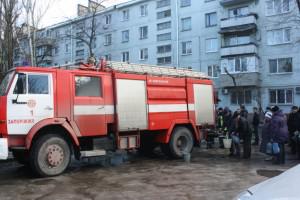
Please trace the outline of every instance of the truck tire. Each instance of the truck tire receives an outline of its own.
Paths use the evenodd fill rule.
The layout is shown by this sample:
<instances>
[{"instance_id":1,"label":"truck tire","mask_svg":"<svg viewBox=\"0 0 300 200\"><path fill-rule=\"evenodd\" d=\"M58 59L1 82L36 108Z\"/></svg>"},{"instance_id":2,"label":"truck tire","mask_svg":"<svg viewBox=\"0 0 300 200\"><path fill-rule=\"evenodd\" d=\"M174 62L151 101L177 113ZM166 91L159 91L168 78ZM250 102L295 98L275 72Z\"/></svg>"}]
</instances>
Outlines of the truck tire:
<instances>
[{"instance_id":1,"label":"truck tire","mask_svg":"<svg viewBox=\"0 0 300 200\"><path fill-rule=\"evenodd\" d=\"M70 163L71 159L71 151L70 146L66 140L62 137L58 135L54 134L49 134L42 136L36 140L31 149L30 154L30 165L32 169L38 176L43 177L56 176L62 173L66 170Z\"/></svg>"},{"instance_id":2,"label":"truck tire","mask_svg":"<svg viewBox=\"0 0 300 200\"><path fill-rule=\"evenodd\" d=\"M168 157L172 158L172 155L170 149L169 144L161 144L160 147L161 150L164 155Z\"/></svg>"},{"instance_id":3,"label":"truck tire","mask_svg":"<svg viewBox=\"0 0 300 200\"><path fill-rule=\"evenodd\" d=\"M189 153L192 151L194 144L193 136L191 132L188 128L184 127L178 127L174 129L170 140L168 145L170 150L171 156L176 159L183 158L184 154L185 153Z\"/></svg>"},{"instance_id":4,"label":"truck tire","mask_svg":"<svg viewBox=\"0 0 300 200\"><path fill-rule=\"evenodd\" d=\"M14 158L19 164L26 165L26 166L29 165L29 153L27 151L23 150L14 150L16 149L12 150L12 155L13 153Z\"/></svg>"}]
</instances>

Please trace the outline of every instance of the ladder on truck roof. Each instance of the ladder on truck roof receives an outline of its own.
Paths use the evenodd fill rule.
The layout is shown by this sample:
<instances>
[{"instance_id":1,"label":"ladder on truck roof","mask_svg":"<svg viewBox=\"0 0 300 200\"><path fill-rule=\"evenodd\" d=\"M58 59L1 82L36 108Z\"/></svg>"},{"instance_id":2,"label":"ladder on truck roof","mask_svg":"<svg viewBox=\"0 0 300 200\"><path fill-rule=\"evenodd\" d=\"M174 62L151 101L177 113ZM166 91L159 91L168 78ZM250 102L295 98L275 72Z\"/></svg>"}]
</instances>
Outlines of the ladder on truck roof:
<instances>
[{"instance_id":1,"label":"ladder on truck roof","mask_svg":"<svg viewBox=\"0 0 300 200\"><path fill-rule=\"evenodd\" d=\"M165 75L165 76L186 77L198 78L205 79L209 79L209 76L208 76L201 72L198 72L187 69L180 68L180 69L171 67L159 66L143 64L136 64L123 62L107 61L106 62L106 66L116 71L127 73L146 74L154 75L159 76Z\"/></svg>"}]
</instances>

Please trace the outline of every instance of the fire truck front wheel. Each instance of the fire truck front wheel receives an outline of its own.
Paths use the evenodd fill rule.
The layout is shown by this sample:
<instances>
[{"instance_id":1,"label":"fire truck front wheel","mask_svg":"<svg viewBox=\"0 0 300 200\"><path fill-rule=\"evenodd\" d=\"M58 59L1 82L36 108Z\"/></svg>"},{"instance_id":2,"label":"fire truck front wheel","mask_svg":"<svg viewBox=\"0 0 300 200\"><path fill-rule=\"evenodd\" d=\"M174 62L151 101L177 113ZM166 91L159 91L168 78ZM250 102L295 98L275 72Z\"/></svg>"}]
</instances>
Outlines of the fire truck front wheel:
<instances>
[{"instance_id":1,"label":"fire truck front wheel","mask_svg":"<svg viewBox=\"0 0 300 200\"><path fill-rule=\"evenodd\" d=\"M62 173L66 170L70 163L71 159L71 151L70 146L66 140L62 137L58 135L54 134L48 134L40 137L36 140L31 149L30 154L30 165L33 170L37 175L41 177L54 176L58 175Z\"/></svg>"},{"instance_id":2,"label":"fire truck front wheel","mask_svg":"<svg viewBox=\"0 0 300 200\"><path fill-rule=\"evenodd\" d=\"M194 144L193 136L191 132L188 128L184 127L176 127L173 131L169 144L169 146L170 152L173 158L183 158L183 157L185 153L189 153L192 151Z\"/></svg>"}]
</instances>

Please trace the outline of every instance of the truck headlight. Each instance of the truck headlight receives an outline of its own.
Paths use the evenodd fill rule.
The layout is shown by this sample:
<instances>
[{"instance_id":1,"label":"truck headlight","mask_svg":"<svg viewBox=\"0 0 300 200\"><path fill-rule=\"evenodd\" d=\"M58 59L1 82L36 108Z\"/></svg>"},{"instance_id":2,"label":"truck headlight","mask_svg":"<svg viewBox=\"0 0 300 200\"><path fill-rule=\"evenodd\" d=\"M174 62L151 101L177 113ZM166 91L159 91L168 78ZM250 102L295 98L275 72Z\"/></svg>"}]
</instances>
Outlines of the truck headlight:
<instances>
[{"instance_id":1,"label":"truck headlight","mask_svg":"<svg viewBox=\"0 0 300 200\"><path fill-rule=\"evenodd\" d=\"M253 194L252 193L248 191L245 191L243 192L236 197L235 200L251 200L251 198Z\"/></svg>"}]
</instances>

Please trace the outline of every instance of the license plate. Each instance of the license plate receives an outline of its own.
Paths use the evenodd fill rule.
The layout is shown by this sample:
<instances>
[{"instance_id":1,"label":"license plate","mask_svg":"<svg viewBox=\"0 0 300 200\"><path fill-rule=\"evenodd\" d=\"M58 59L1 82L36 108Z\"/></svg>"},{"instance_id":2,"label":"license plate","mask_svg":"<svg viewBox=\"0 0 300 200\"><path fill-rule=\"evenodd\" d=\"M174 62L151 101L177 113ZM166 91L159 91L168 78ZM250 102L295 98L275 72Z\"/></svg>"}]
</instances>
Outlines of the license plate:
<instances>
[{"instance_id":1,"label":"license plate","mask_svg":"<svg viewBox=\"0 0 300 200\"><path fill-rule=\"evenodd\" d=\"M0 138L0 160L6 160L8 157L8 143L7 138Z\"/></svg>"}]
</instances>

